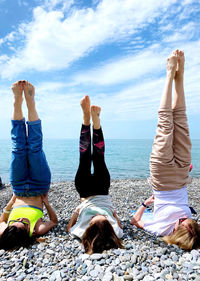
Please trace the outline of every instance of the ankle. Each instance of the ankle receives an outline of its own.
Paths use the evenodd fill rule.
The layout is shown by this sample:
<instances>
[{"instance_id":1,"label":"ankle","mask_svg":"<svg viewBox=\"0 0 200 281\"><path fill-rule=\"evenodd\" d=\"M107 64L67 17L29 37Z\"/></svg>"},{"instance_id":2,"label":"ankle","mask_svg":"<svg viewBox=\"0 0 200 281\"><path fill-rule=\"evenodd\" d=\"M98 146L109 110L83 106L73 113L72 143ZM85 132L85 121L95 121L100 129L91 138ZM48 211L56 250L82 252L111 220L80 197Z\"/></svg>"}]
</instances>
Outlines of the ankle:
<instances>
[{"instance_id":1,"label":"ankle","mask_svg":"<svg viewBox=\"0 0 200 281\"><path fill-rule=\"evenodd\" d=\"M13 105L15 109L22 109L22 100L16 100L15 98Z\"/></svg>"},{"instance_id":2,"label":"ankle","mask_svg":"<svg viewBox=\"0 0 200 281\"><path fill-rule=\"evenodd\" d=\"M182 80L183 82L184 74L185 73L176 73L174 80L177 81L181 82Z\"/></svg>"},{"instance_id":3,"label":"ankle","mask_svg":"<svg viewBox=\"0 0 200 281\"><path fill-rule=\"evenodd\" d=\"M90 125L90 121L84 120L83 121L83 125L85 126L89 126Z\"/></svg>"},{"instance_id":4,"label":"ankle","mask_svg":"<svg viewBox=\"0 0 200 281\"><path fill-rule=\"evenodd\" d=\"M28 110L35 110L35 100L33 99L27 100L26 98L26 103Z\"/></svg>"},{"instance_id":5,"label":"ankle","mask_svg":"<svg viewBox=\"0 0 200 281\"><path fill-rule=\"evenodd\" d=\"M31 113L33 112L29 112L28 115L28 121L30 122L37 121L39 118L36 112Z\"/></svg>"},{"instance_id":6,"label":"ankle","mask_svg":"<svg viewBox=\"0 0 200 281\"><path fill-rule=\"evenodd\" d=\"M173 82L174 77L175 77L174 73L170 72L168 72L167 75L167 81L169 82Z\"/></svg>"},{"instance_id":7,"label":"ankle","mask_svg":"<svg viewBox=\"0 0 200 281\"><path fill-rule=\"evenodd\" d=\"M90 125L90 113L86 114L84 114L83 117L83 124L87 126Z\"/></svg>"},{"instance_id":8,"label":"ankle","mask_svg":"<svg viewBox=\"0 0 200 281\"><path fill-rule=\"evenodd\" d=\"M15 111L18 115L19 114L23 116L22 111L22 101L15 101L14 104L14 113Z\"/></svg>"},{"instance_id":9,"label":"ankle","mask_svg":"<svg viewBox=\"0 0 200 281\"><path fill-rule=\"evenodd\" d=\"M93 123L93 127L96 131L97 130L101 128L100 121L101 120L94 122Z\"/></svg>"}]
</instances>

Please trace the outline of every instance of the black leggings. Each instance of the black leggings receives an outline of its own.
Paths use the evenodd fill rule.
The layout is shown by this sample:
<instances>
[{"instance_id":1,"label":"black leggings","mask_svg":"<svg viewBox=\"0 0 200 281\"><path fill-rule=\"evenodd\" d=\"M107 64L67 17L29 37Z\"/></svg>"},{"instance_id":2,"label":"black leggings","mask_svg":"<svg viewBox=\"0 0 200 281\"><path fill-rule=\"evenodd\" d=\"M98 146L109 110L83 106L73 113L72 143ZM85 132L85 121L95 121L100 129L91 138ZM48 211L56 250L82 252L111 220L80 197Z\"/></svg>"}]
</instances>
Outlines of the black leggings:
<instances>
[{"instance_id":1,"label":"black leggings","mask_svg":"<svg viewBox=\"0 0 200 281\"><path fill-rule=\"evenodd\" d=\"M93 129L93 154L91 154L91 142L90 125L88 126L82 125L80 137L80 145L79 149L80 153L80 161L78 170L75 177L75 187L81 198L84 198L95 195L108 195L110 184L110 175L105 163L104 156L105 147L103 135L101 127L99 130ZM91 164L93 160L94 172L92 175L91 171Z\"/></svg>"}]
</instances>

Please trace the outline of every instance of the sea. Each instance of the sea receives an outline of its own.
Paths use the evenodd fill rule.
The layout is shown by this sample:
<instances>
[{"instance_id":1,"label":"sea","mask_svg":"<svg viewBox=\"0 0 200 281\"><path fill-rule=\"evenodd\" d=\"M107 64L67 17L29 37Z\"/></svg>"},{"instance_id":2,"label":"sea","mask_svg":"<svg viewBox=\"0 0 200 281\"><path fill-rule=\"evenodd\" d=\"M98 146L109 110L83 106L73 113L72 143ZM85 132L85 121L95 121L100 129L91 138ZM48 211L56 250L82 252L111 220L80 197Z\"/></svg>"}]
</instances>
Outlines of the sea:
<instances>
[{"instance_id":1,"label":"sea","mask_svg":"<svg viewBox=\"0 0 200 281\"><path fill-rule=\"evenodd\" d=\"M144 179L149 177L149 158L152 148L153 140L149 139L107 139L106 143L105 160L112 179L126 179L130 178L139 179ZM45 139L43 147L52 173L52 182L65 181L73 181L78 167L79 159L79 150L78 152L79 143L79 139ZM9 168L11 156L11 140L0 140L0 176L4 183L9 183ZM193 169L190 176L200 178L200 140L194 139L196 140L192 140L192 159Z\"/></svg>"}]
</instances>

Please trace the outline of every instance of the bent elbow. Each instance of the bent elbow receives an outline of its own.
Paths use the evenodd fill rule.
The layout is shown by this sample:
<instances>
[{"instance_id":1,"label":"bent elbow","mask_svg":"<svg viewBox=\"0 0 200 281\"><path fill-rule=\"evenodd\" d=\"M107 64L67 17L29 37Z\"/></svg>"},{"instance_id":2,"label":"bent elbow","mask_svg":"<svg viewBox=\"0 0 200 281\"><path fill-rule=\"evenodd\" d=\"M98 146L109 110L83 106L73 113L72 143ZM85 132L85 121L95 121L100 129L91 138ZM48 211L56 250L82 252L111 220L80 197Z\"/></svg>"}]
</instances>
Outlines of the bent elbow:
<instances>
[{"instance_id":1,"label":"bent elbow","mask_svg":"<svg viewBox=\"0 0 200 281\"><path fill-rule=\"evenodd\" d=\"M138 221L133 217L131 220L131 224L134 225L136 225Z\"/></svg>"},{"instance_id":2,"label":"bent elbow","mask_svg":"<svg viewBox=\"0 0 200 281\"><path fill-rule=\"evenodd\" d=\"M56 216L56 218L52 220L52 221L55 227L58 223L58 218Z\"/></svg>"}]
</instances>

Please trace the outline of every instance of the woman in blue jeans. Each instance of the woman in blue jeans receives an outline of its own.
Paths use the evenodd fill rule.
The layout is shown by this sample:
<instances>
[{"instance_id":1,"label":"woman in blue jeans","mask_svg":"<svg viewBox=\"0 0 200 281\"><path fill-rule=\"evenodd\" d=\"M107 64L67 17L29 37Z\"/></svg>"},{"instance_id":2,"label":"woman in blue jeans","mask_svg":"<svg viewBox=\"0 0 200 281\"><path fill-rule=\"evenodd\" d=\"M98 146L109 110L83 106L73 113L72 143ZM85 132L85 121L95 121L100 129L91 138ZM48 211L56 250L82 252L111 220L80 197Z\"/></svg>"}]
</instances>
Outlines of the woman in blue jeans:
<instances>
[{"instance_id":1,"label":"woman in blue jeans","mask_svg":"<svg viewBox=\"0 0 200 281\"><path fill-rule=\"evenodd\" d=\"M36 237L40 236L46 233L54 226L58 223L57 217L48 200L48 191L49 191L51 175L45 155L42 148L42 136L41 121L38 117L34 101L35 91L34 86L27 81L18 81L12 85L12 90L14 94L14 109L11 134L12 142L12 157L10 171L10 179L13 191L13 196L4 209L0 219L0 249L8 250L23 246L27 247L35 241ZM23 92L25 98L28 110L28 121L25 123L22 110L23 96ZM48 222L43 222L43 206L45 205L50 219Z\"/></svg>"}]
</instances>

